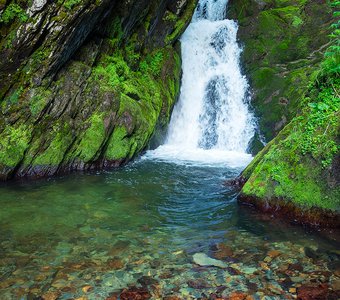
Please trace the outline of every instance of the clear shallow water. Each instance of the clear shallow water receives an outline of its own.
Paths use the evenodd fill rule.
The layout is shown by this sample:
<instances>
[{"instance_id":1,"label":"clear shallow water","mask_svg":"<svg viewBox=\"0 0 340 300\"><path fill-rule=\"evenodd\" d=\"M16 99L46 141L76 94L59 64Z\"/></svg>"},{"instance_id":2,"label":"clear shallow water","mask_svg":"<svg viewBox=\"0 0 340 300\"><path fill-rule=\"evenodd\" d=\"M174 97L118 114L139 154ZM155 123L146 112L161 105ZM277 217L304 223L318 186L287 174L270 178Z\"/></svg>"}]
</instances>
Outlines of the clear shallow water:
<instances>
[{"instance_id":1,"label":"clear shallow water","mask_svg":"<svg viewBox=\"0 0 340 300\"><path fill-rule=\"evenodd\" d=\"M238 206L235 199L236 191L223 185L224 180L236 176L241 169L234 168L199 166L142 160L120 170L99 174L77 175L26 183L11 183L0 187L0 299L39 299L43 294L46 299L75 299L82 297L89 299L105 299L111 295L122 295L121 299L129 299L123 289L145 296L131 299L164 299L169 296L177 296L183 299L206 299L216 296L229 296L234 292L245 293L259 299L264 295L272 297L267 299L293 299L294 289L300 285L326 283L331 286L339 282L339 246L336 242L305 231L299 227L291 227L260 220L251 211ZM201 266L192 257L197 253L223 261L227 267Z\"/></svg>"}]
</instances>

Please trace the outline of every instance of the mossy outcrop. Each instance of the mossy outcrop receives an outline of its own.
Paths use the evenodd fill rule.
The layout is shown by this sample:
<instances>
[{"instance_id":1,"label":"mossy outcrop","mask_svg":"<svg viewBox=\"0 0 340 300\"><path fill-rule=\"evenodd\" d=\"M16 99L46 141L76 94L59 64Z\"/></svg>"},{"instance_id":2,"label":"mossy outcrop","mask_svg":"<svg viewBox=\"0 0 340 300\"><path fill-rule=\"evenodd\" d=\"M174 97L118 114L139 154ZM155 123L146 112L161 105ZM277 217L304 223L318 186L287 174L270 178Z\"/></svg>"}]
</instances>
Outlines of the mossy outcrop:
<instances>
[{"instance_id":1,"label":"mossy outcrop","mask_svg":"<svg viewBox=\"0 0 340 300\"><path fill-rule=\"evenodd\" d=\"M240 176L239 181L243 186L239 199L243 203L250 203L262 210L289 218L301 223L329 226L340 226L340 113L340 78L339 73L340 59L338 43L339 35L338 30L332 35L336 40L332 47L329 36L331 24L334 20L331 7L326 1L238 1L233 4L231 13L237 15L243 28L240 34L245 46L243 61L251 80L254 93L253 105L258 114L261 130L270 141ZM326 58L327 49L333 49Z\"/></svg>"},{"instance_id":2,"label":"mossy outcrop","mask_svg":"<svg viewBox=\"0 0 340 300\"><path fill-rule=\"evenodd\" d=\"M340 86L340 78L321 78L314 85L304 99L304 108L301 114L294 118L255 158L242 174L245 184L242 189L240 197L241 201L249 202L261 209L277 213L290 214L301 222L334 226L340 226L340 157L339 153L340 147L340 100L339 96Z\"/></svg>"},{"instance_id":3,"label":"mossy outcrop","mask_svg":"<svg viewBox=\"0 0 340 300\"><path fill-rule=\"evenodd\" d=\"M307 90L311 75L318 69L324 53L329 44L329 27L334 19L328 1L324 0L315 1L305 0L231 0L229 6L229 16L238 20L240 26L239 39L244 46L244 50L242 58L245 71L250 81L253 94L252 100L253 106L258 117L260 131L268 142L275 137L284 126L289 123L299 110L301 99Z\"/></svg>"},{"instance_id":4,"label":"mossy outcrop","mask_svg":"<svg viewBox=\"0 0 340 300\"><path fill-rule=\"evenodd\" d=\"M58 1L51 3L44 0L24 1L0 1L0 54L2 59L0 63L0 178L48 176L69 171L118 166L130 160L147 146L152 136L166 126L179 91L181 68L179 48L176 41L190 21L197 0L177 1L142 1L74 0Z\"/></svg>"}]
</instances>

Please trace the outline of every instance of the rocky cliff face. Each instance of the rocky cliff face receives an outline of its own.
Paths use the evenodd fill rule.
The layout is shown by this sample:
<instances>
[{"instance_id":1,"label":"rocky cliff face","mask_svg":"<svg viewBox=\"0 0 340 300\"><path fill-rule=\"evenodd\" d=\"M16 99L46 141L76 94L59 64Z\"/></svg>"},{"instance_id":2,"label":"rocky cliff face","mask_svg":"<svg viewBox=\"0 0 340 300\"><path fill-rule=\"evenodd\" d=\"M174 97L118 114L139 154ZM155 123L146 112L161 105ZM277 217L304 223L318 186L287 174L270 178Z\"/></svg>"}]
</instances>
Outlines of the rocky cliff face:
<instances>
[{"instance_id":1,"label":"rocky cliff face","mask_svg":"<svg viewBox=\"0 0 340 300\"><path fill-rule=\"evenodd\" d=\"M308 223L332 226L339 226L340 198L339 148L340 124L340 110L339 53L333 54L325 60L324 55L331 43L329 38L330 26L335 21L332 17L332 10L327 1L271 1L245 0L243 1L232 1L231 14L239 19L241 27L240 36L245 48L243 59L245 69L250 78L254 96L253 106L258 115L261 131L270 142L255 158L251 165L242 173L241 180L244 184L240 197L241 201L253 204L260 209Z\"/></svg>"},{"instance_id":2,"label":"rocky cliff face","mask_svg":"<svg viewBox=\"0 0 340 300\"><path fill-rule=\"evenodd\" d=\"M197 0L112 1L106 0L69 0L52 2L44 0L20 1L0 1L0 58L0 153L0 179L28 176L37 177L71 171L116 166L128 161L147 146L151 138L167 124L174 103L178 95L181 71L179 49L176 42L190 20Z\"/></svg>"}]
</instances>

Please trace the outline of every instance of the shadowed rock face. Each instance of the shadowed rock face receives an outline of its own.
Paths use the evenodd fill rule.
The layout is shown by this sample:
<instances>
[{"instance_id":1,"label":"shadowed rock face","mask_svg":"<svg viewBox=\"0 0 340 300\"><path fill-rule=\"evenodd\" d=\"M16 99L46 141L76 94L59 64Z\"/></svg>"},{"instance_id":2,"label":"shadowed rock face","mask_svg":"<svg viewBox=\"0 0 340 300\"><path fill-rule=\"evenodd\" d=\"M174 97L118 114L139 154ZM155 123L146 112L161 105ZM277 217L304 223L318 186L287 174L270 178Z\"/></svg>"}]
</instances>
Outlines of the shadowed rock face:
<instances>
[{"instance_id":1,"label":"shadowed rock face","mask_svg":"<svg viewBox=\"0 0 340 300\"><path fill-rule=\"evenodd\" d=\"M71 0L52 2L41 0L35 0L30 6L26 3L8 1L0 4L0 57L0 152L0 178L48 176L69 171L119 166L128 161L147 146L151 137L167 124L174 103L178 95L181 70L180 65L179 47L174 44L189 22L196 4L196 0L178 1L161 0L145 1Z\"/></svg>"}]
</instances>

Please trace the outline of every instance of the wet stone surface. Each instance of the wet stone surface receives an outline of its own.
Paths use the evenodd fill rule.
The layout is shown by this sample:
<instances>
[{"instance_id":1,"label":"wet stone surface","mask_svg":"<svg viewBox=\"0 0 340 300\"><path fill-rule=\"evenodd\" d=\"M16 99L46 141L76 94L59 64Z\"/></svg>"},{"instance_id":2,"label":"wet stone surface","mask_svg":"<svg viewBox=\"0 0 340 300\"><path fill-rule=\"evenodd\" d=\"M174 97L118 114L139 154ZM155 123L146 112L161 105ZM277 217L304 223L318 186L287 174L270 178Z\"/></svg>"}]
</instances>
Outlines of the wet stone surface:
<instances>
[{"instance_id":1,"label":"wet stone surface","mask_svg":"<svg viewBox=\"0 0 340 300\"><path fill-rule=\"evenodd\" d=\"M210 169L210 175L205 168L190 167L179 174L176 166L164 165L157 170L157 165L144 162L114 173L78 176L33 183L1 187L0 238L0 299L42 299L46 300L67 299L105 299L109 300L120 299L247 299L338 299L340 295L340 262L339 245L331 236L326 238L316 233L307 232L302 228L258 220L255 215L238 207L235 201L235 191L225 189L222 179L232 175L239 170Z\"/></svg>"}]
</instances>

